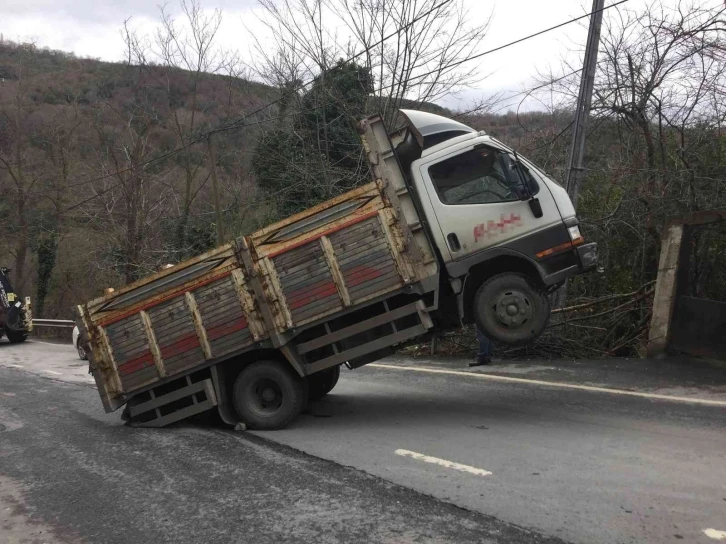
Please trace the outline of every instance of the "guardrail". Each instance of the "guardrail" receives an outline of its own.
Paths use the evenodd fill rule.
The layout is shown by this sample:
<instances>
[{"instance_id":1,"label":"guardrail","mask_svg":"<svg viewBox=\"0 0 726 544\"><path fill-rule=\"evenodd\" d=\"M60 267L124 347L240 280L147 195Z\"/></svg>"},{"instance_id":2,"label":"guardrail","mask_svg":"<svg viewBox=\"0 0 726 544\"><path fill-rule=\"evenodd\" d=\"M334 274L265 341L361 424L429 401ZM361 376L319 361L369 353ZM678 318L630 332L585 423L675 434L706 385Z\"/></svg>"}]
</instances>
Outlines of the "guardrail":
<instances>
[{"instance_id":1,"label":"guardrail","mask_svg":"<svg viewBox=\"0 0 726 544\"><path fill-rule=\"evenodd\" d=\"M43 319L32 319L33 327L39 326L43 327L60 328L71 328L71 329L75 326L75 322L71 320L65 320Z\"/></svg>"}]
</instances>

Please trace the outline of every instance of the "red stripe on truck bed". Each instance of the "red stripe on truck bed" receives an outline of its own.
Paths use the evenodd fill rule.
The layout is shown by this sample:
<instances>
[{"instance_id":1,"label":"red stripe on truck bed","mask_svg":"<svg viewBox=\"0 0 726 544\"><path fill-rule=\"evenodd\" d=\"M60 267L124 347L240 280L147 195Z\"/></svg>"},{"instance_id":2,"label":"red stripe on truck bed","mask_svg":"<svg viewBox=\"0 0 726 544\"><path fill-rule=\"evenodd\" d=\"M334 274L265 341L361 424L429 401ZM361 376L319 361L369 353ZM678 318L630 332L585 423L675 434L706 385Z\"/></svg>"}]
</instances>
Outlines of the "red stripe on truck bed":
<instances>
[{"instance_id":1,"label":"red stripe on truck bed","mask_svg":"<svg viewBox=\"0 0 726 544\"><path fill-rule=\"evenodd\" d=\"M290 293L286 298L288 302L289 309L293 310L311 303L338 293L336 285L330 281L326 281L315 284Z\"/></svg>"},{"instance_id":2,"label":"red stripe on truck bed","mask_svg":"<svg viewBox=\"0 0 726 544\"><path fill-rule=\"evenodd\" d=\"M160 348L162 359L167 359L185 352L201 345L195 332L177 338L174 342Z\"/></svg>"},{"instance_id":3,"label":"red stripe on truck bed","mask_svg":"<svg viewBox=\"0 0 726 544\"><path fill-rule=\"evenodd\" d=\"M376 278L382 275L382 271L361 265L344 271L343 272L345 284L349 287L356 286L365 282Z\"/></svg>"},{"instance_id":4,"label":"red stripe on truck bed","mask_svg":"<svg viewBox=\"0 0 726 544\"><path fill-rule=\"evenodd\" d=\"M120 375L125 376L147 367L154 365L153 358L150 351L148 351L130 360L125 362L118 367L118 371Z\"/></svg>"},{"instance_id":5,"label":"red stripe on truck bed","mask_svg":"<svg viewBox=\"0 0 726 544\"><path fill-rule=\"evenodd\" d=\"M225 323L207 328L207 336L210 342L211 341L218 339L222 337L247 328L248 324L246 319L243 317L230 323Z\"/></svg>"}]
</instances>

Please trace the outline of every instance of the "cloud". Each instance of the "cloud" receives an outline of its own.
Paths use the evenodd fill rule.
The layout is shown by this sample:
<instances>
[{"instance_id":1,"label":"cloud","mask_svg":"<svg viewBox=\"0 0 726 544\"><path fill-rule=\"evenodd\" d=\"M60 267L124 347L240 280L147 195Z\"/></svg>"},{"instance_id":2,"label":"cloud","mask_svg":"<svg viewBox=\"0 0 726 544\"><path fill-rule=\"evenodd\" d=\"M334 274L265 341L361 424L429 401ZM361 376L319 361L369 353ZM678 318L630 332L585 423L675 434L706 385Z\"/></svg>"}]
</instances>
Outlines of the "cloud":
<instances>
[{"instance_id":1,"label":"cloud","mask_svg":"<svg viewBox=\"0 0 726 544\"><path fill-rule=\"evenodd\" d=\"M62 19L98 24L111 23L120 24L130 16L155 18L158 14L159 6L165 3L146 0L125 0L121 2L114 0L78 0L74 1L64 0L4 0L2 9L4 19L11 19L15 16L32 17L46 19L52 22ZM238 10L257 5L255 0L215 0L213 7L218 7L224 10ZM179 2L168 2L168 8L173 13L177 13L181 10ZM202 7L209 7L206 2Z\"/></svg>"}]
</instances>

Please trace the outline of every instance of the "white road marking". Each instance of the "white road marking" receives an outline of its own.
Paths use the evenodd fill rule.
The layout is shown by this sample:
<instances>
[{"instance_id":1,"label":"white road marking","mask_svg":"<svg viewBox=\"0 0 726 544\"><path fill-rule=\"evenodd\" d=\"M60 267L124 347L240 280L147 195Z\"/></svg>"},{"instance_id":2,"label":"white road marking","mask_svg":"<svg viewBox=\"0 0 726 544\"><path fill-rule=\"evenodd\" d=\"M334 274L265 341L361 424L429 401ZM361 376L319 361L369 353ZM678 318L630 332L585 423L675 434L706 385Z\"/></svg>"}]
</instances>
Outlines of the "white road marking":
<instances>
[{"instance_id":1,"label":"white road marking","mask_svg":"<svg viewBox=\"0 0 726 544\"><path fill-rule=\"evenodd\" d=\"M62 373L47 369L42 370L47 373L53 374L56 375L63 375Z\"/></svg>"},{"instance_id":2,"label":"white road marking","mask_svg":"<svg viewBox=\"0 0 726 544\"><path fill-rule=\"evenodd\" d=\"M478 468L442 459L403 449L398 449L394 451L396 454L404 457L408 457L428 463L436 464L445 467L481 476L491 475L491 472Z\"/></svg>"},{"instance_id":3,"label":"white road marking","mask_svg":"<svg viewBox=\"0 0 726 544\"><path fill-rule=\"evenodd\" d=\"M539 380L502 376L472 372L414 367L386 364L372 363L366 366L378 368L400 370L438 374L454 375L498 381L572 389L621 395L678 402L692 403L705 405L726 407L726 401L666 395L631 391L609 388Z\"/></svg>"},{"instance_id":4,"label":"white road marking","mask_svg":"<svg viewBox=\"0 0 726 544\"><path fill-rule=\"evenodd\" d=\"M715 540L722 541L726 540L726 531L722 531L710 528L703 531L706 536Z\"/></svg>"},{"instance_id":5,"label":"white road marking","mask_svg":"<svg viewBox=\"0 0 726 544\"><path fill-rule=\"evenodd\" d=\"M25 366L24 365L14 364L9 364L5 366L16 368L25 368Z\"/></svg>"}]
</instances>

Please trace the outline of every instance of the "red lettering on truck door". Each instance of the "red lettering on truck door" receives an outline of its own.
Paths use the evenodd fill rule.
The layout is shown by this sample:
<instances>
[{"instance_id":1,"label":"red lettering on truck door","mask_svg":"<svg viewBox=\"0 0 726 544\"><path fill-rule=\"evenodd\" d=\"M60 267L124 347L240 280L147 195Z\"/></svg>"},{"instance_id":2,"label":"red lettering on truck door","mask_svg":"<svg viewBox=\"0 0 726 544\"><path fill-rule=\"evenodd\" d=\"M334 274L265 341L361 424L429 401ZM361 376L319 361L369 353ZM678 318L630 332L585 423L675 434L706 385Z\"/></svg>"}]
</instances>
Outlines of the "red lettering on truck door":
<instances>
[{"instance_id":1,"label":"red lettering on truck door","mask_svg":"<svg viewBox=\"0 0 726 544\"><path fill-rule=\"evenodd\" d=\"M499 233L506 233L508 227L513 227L521 225L521 216L517 214L511 213L507 216L502 214L499 221L490 220L485 223L475 225L473 229L474 241L477 242L481 239L486 238L491 238Z\"/></svg>"}]
</instances>

